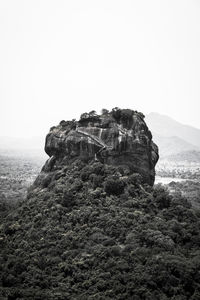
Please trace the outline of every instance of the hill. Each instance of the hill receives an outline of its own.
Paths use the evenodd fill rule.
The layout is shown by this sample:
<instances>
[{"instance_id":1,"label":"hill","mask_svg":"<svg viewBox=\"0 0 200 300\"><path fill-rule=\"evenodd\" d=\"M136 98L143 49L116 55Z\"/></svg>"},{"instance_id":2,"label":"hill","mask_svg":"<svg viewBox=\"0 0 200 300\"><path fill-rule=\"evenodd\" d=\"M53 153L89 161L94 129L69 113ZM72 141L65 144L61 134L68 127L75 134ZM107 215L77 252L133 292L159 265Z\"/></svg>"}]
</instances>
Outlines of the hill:
<instances>
[{"instance_id":1,"label":"hill","mask_svg":"<svg viewBox=\"0 0 200 300\"><path fill-rule=\"evenodd\" d=\"M182 124L171 118L165 115L163 115L156 113L151 113L146 116L146 121L149 127L151 128L153 135L156 134L163 137L171 137L175 136L199 148L200 146L200 129L195 128L191 126Z\"/></svg>"},{"instance_id":2,"label":"hill","mask_svg":"<svg viewBox=\"0 0 200 300\"><path fill-rule=\"evenodd\" d=\"M187 142L179 137L175 136L168 137L162 136L160 136L154 133L153 136L154 140L159 147L159 150L160 158L163 158L172 155L177 155L178 157L178 154L183 152L188 151L190 152L199 150L199 148Z\"/></svg>"},{"instance_id":3,"label":"hill","mask_svg":"<svg viewBox=\"0 0 200 300\"><path fill-rule=\"evenodd\" d=\"M115 109L106 116L83 116L76 125L73 121L65 121L51 129L46 139L45 149L51 156L33 185L29 190L27 199L22 200L15 211L10 211L4 219L0 228L1 256L0 266L1 270L1 287L0 291L2 299L58 299L63 300L122 299L151 300L170 299L195 300L200 298L199 272L200 266L200 234L199 230L200 214L198 210L193 210L187 200L179 194L172 196L160 186L153 187L151 173L156 163L157 149L151 140L151 135L139 112ZM146 159L145 152L150 160L139 167L142 159ZM129 163L123 158L128 148ZM107 144L107 137L112 137L111 144ZM131 163L130 158L137 166L136 170ZM146 168L147 177L142 172ZM106 130L101 132L102 124ZM80 123L84 128L80 129Z\"/></svg>"},{"instance_id":4,"label":"hill","mask_svg":"<svg viewBox=\"0 0 200 300\"><path fill-rule=\"evenodd\" d=\"M200 129L195 128L187 125L184 125L165 115L161 115L157 113L151 113L146 116L146 121L148 125L151 129L155 141L159 147L159 153L161 159L165 158L166 161L171 155L176 155L176 156L179 161L179 157L182 157L182 152L188 151L187 157L194 151L200 151ZM190 159L191 161L193 156L192 155Z\"/></svg>"}]
</instances>

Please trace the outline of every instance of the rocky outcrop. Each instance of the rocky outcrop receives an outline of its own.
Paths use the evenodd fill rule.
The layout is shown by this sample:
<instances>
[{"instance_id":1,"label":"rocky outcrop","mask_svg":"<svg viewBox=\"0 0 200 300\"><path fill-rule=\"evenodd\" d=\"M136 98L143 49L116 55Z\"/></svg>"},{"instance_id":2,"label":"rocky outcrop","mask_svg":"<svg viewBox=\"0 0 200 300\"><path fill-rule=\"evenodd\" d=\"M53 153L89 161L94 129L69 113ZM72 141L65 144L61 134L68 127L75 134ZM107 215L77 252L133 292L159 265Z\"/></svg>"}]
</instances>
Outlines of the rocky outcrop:
<instances>
[{"instance_id":1,"label":"rocky outcrop","mask_svg":"<svg viewBox=\"0 0 200 300\"><path fill-rule=\"evenodd\" d=\"M155 177L155 165L158 159L158 147L153 143L151 134L144 120L144 114L132 110L115 108L110 112L104 110L103 115L98 115L94 112L82 114L79 121L61 121L59 125L51 128L46 138L45 151L50 157L43 168L43 172L49 172L54 168L58 168L61 163L67 164L71 161L78 158L85 161L89 161L96 160L106 164L124 167L133 173L139 173L143 178L144 182L153 185Z\"/></svg>"}]
</instances>

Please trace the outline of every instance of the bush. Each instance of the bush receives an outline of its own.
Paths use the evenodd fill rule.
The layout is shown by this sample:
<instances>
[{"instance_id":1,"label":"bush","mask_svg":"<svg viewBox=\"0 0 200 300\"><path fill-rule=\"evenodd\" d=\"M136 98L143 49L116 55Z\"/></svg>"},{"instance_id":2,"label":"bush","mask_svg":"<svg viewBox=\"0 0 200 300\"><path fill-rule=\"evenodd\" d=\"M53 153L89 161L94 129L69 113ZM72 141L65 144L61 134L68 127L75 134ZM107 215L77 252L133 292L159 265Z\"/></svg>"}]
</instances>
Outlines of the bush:
<instances>
[{"instance_id":1,"label":"bush","mask_svg":"<svg viewBox=\"0 0 200 300\"><path fill-rule=\"evenodd\" d=\"M143 180L141 175L137 173L133 173L135 174L130 175L128 179L128 183L135 185L141 184Z\"/></svg>"},{"instance_id":2,"label":"bush","mask_svg":"<svg viewBox=\"0 0 200 300\"><path fill-rule=\"evenodd\" d=\"M101 110L102 115L106 115L109 114L109 110L108 110L104 108Z\"/></svg>"},{"instance_id":3,"label":"bush","mask_svg":"<svg viewBox=\"0 0 200 300\"><path fill-rule=\"evenodd\" d=\"M90 175L91 180L92 178L93 188L96 189L97 187L101 187L102 186L103 178L102 176L94 174Z\"/></svg>"},{"instance_id":4,"label":"bush","mask_svg":"<svg viewBox=\"0 0 200 300\"><path fill-rule=\"evenodd\" d=\"M135 197L139 195L140 191L140 189L136 187L136 186L131 184L130 186L129 184L128 190L128 194L129 192L130 196Z\"/></svg>"},{"instance_id":5,"label":"bush","mask_svg":"<svg viewBox=\"0 0 200 300\"><path fill-rule=\"evenodd\" d=\"M70 190L65 190L64 193L63 197L61 201L62 206L67 207L71 207L73 206L75 197L72 191Z\"/></svg>"},{"instance_id":6,"label":"bush","mask_svg":"<svg viewBox=\"0 0 200 300\"><path fill-rule=\"evenodd\" d=\"M91 173L92 173L90 168L87 166L83 168L81 172L80 177L82 181L87 181L88 180Z\"/></svg>"},{"instance_id":7,"label":"bush","mask_svg":"<svg viewBox=\"0 0 200 300\"><path fill-rule=\"evenodd\" d=\"M112 194L113 195L119 195L123 193L124 191L125 184L124 183L122 180L110 178L111 179L107 179L106 183L105 181L105 187L104 185L105 191L108 195Z\"/></svg>"},{"instance_id":8,"label":"bush","mask_svg":"<svg viewBox=\"0 0 200 300\"><path fill-rule=\"evenodd\" d=\"M42 181L42 186L43 188L47 188L49 185L51 181L52 177L52 176L53 175L49 174L45 176Z\"/></svg>"},{"instance_id":9,"label":"bush","mask_svg":"<svg viewBox=\"0 0 200 300\"><path fill-rule=\"evenodd\" d=\"M61 120L63 121L60 121L59 125L64 126L66 125L66 121L65 120Z\"/></svg>"},{"instance_id":10,"label":"bush","mask_svg":"<svg viewBox=\"0 0 200 300\"><path fill-rule=\"evenodd\" d=\"M168 207L170 206L171 202L171 198L172 198L167 191L167 190L159 186L155 188L153 194L154 197L157 205L159 209L169 208Z\"/></svg>"}]
</instances>

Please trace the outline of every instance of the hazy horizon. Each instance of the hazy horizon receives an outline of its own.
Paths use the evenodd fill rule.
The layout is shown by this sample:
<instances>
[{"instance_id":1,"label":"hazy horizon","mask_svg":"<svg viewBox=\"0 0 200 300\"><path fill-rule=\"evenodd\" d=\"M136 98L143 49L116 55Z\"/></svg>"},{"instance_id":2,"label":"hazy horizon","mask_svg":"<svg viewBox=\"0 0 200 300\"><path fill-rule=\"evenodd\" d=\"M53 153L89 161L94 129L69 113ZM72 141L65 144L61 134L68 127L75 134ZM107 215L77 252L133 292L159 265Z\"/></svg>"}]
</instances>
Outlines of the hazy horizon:
<instances>
[{"instance_id":1,"label":"hazy horizon","mask_svg":"<svg viewBox=\"0 0 200 300\"><path fill-rule=\"evenodd\" d=\"M200 128L199 108L200 92L200 17L200 2L187 0L167 1L156 0L152 1L116 1L112 0L100 1L58 1L44 0L16 1L0 1L0 36L1 40L0 55L0 99L1 103L0 116L0 136L16 137L31 136L45 136L51 126L58 124L63 119L78 118L82 112L106 108L110 109L114 107L129 108L140 111L146 115L154 111L168 116L183 124Z\"/></svg>"},{"instance_id":2,"label":"hazy horizon","mask_svg":"<svg viewBox=\"0 0 200 300\"><path fill-rule=\"evenodd\" d=\"M17 136L5 135L0 135L1 138L5 138L17 139L25 140L32 139L38 139L45 138L48 133L49 129L53 126L57 126L61 120L60 120L55 124L50 124L50 125L46 132L42 133L43 134L33 135L21 135ZM169 116L162 114L161 114L157 112L151 112L147 114L146 113L145 118L150 115L153 114L154 114L169 118L178 123L184 126L187 126L200 130L200 128L193 126L189 124L185 124L180 122ZM72 120L74 118L72 115L72 117L68 119L68 120ZM148 124L150 130L152 130ZM80 117L77 117L77 121L79 118ZM96 113L101 113L100 111ZM148 121L146 120L145 120L146 122ZM67 119L65 119L66 120L67 122Z\"/></svg>"}]
</instances>

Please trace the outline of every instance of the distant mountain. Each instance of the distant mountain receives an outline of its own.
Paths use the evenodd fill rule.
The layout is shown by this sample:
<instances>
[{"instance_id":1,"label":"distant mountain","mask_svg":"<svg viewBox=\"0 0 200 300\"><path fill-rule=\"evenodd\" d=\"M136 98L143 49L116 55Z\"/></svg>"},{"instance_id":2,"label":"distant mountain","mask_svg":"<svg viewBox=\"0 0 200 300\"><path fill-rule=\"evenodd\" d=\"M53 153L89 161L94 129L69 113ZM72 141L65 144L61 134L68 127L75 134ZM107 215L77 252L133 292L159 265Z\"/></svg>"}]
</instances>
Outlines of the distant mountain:
<instances>
[{"instance_id":1,"label":"distant mountain","mask_svg":"<svg viewBox=\"0 0 200 300\"><path fill-rule=\"evenodd\" d=\"M158 135L162 137L170 137L175 136L183 140L188 143L200 148L200 129L195 128L191 126L182 124L171 118L165 115L162 115L154 112L149 114L148 114L145 119L145 120L153 134L154 135Z\"/></svg>"},{"instance_id":2,"label":"distant mountain","mask_svg":"<svg viewBox=\"0 0 200 300\"><path fill-rule=\"evenodd\" d=\"M153 133L153 141L158 145L159 149L159 154L161 158L167 156L175 154L181 153L184 151L189 151L196 150L200 149L198 147L191 144L180 138L176 136L167 137L163 136L160 136L155 133Z\"/></svg>"},{"instance_id":3,"label":"distant mountain","mask_svg":"<svg viewBox=\"0 0 200 300\"><path fill-rule=\"evenodd\" d=\"M166 156L166 159L173 161L179 162L196 163L200 163L200 151L185 151L177 154L173 154L168 156Z\"/></svg>"},{"instance_id":4,"label":"distant mountain","mask_svg":"<svg viewBox=\"0 0 200 300\"><path fill-rule=\"evenodd\" d=\"M159 148L160 157L162 158L167 156L176 154L181 153L187 151L196 151L200 150L200 129L195 128L187 125L184 125L167 116L156 113L149 113L145 119L147 124L153 135L153 139Z\"/></svg>"}]
</instances>

